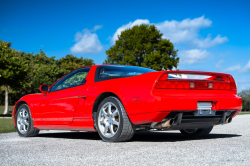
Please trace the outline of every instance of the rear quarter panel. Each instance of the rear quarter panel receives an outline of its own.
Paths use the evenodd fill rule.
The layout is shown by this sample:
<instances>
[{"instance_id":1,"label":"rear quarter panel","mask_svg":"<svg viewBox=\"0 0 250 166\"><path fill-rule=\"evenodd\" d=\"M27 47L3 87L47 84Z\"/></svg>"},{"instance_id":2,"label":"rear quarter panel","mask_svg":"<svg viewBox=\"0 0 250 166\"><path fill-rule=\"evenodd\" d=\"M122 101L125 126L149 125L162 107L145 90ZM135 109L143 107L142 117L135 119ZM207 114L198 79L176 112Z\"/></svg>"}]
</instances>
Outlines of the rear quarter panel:
<instances>
[{"instance_id":1,"label":"rear quarter panel","mask_svg":"<svg viewBox=\"0 0 250 166\"><path fill-rule=\"evenodd\" d=\"M114 93L119 97L123 104L127 112L127 114L138 114L148 112L150 112L150 108L149 110L148 105L147 98L149 93L152 89L155 82L158 79L162 72L149 72L151 73L146 73L141 75L125 78L112 79L110 80L95 82L95 86L93 96L97 96L96 97L105 92L110 92ZM135 98L138 100L133 100L133 98Z\"/></svg>"}]
</instances>

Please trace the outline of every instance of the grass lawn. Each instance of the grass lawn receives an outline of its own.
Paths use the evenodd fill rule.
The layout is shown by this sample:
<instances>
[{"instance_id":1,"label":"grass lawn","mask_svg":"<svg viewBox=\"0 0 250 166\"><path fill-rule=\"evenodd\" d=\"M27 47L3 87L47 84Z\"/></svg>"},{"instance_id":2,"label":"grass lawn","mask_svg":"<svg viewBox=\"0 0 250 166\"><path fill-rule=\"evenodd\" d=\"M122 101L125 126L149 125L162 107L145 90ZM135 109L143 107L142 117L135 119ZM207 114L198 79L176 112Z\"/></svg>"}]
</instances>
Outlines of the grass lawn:
<instances>
[{"instance_id":1,"label":"grass lawn","mask_svg":"<svg viewBox=\"0 0 250 166\"><path fill-rule=\"evenodd\" d=\"M0 118L0 133L15 132L16 132L16 130L13 126L13 119L11 118Z\"/></svg>"},{"instance_id":2,"label":"grass lawn","mask_svg":"<svg viewBox=\"0 0 250 166\"><path fill-rule=\"evenodd\" d=\"M3 114L5 106L0 106L0 115ZM10 114L11 114L14 106L10 106L8 107L9 113Z\"/></svg>"},{"instance_id":3,"label":"grass lawn","mask_svg":"<svg viewBox=\"0 0 250 166\"><path fill-rule=\"evenodd\" d=\"M245 112L242 111L237 114L239 115L243 115L250 114L250 111L243 111Z\"/></svg>"}]
</instances>

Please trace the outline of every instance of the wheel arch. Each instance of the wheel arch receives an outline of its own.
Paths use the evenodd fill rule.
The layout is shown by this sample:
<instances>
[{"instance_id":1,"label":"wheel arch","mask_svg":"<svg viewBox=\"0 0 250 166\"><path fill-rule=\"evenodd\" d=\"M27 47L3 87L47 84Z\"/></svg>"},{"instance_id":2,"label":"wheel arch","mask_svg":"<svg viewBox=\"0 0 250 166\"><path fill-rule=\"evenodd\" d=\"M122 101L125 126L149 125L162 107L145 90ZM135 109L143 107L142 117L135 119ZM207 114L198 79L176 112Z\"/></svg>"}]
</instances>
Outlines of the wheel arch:
<instances>
[{"instance_id":1,"label":"wheel arch","mask_svg":"<svg viewBox=\"0 0 250 166\"><path fill-rule=\"evenodd\" d=\"M121 100L118 95L113 92L104 92L100 94L96 99L93 106L92 111L92 117L94 121L95 121L97 110L100 103L106 98L111 96L116 97L117 97L117 99L121 101L122 105L123 104Z\"/></svg>"},{"instance_id":2,"label":"wheel arch","mask_svg":"<svg viewBox=\"0 0 250 166\"><path fill-rule=\"evenodd\" d=\"M28 106L28 103L22 100L17 103L14 111L15 111L15 114L13 115L16 115L18 108L23 104L27 104Z\"/></svg>"}]
</instances>

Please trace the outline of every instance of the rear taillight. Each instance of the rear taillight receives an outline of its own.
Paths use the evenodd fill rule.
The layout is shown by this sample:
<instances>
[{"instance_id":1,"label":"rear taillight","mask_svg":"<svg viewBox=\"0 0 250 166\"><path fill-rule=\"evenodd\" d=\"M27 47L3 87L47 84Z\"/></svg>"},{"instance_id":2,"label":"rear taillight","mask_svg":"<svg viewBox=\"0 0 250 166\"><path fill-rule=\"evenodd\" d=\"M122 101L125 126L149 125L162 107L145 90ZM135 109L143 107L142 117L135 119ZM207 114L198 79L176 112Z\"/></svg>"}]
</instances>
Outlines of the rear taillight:
<instances>
[{"instance_id":1,"label":"rear taillight","mask_svg":"<svg viewBox=\"0 0 250 166\"><path fill-rule=\"evenodd\" d=\"M229 76L230 85L230 89L233 90L237 90L236 84L232 76Z\"/></svg>"},{"instance_id":2,"label":"rear taillight","mask_svg":"<svg viewBox=\"0 0 250 166\"><path fill-rule=\"evenodd\" d=\"M184 79L174 78L168 79L168 75L167 73L162 75L156 84L155 88L158 89L188 89L207 90L205 89L214 90L236 90L236 85L234 80L232 76L222 75L211 76L211 77L205 80L196 80Z\"/></svg>"}]
</instances>

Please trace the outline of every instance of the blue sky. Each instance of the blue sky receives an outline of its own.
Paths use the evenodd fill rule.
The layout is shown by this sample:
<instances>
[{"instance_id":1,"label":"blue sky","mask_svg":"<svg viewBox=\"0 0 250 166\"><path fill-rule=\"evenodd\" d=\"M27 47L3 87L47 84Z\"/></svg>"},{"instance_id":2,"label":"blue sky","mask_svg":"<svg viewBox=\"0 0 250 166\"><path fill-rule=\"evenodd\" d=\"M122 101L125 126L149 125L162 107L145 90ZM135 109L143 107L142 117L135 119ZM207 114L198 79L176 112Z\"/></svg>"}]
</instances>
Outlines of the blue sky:
<instances>
[{"instance_id":1,"label":"blue sky","mask_svg":"<svg viewBox=\"0 0 250 166\"><path fill-rule=\"evenodd\" d=\"M78 57L89 58L94 59L95 64L101 64L106 57L105 50L109 49L113 44L116 39L116 35L122 30L137 24L154 24L163 34L164 38L170 39L179 51L180 62L178 68L184 70L223 72L232 74L236 80L238 87L238 91L245 89L250 89L250 1L246 0L224 1L152 1L143 0L143 1L82 1L73 0L69 1L41 1L37 0L27 1L0 0L0 39L8 42L12 42L12 48L23 51L38 53L40 48L50 57L54 56L59 59L67 54L72 54Z\"/></svg>"}]
</instances>

